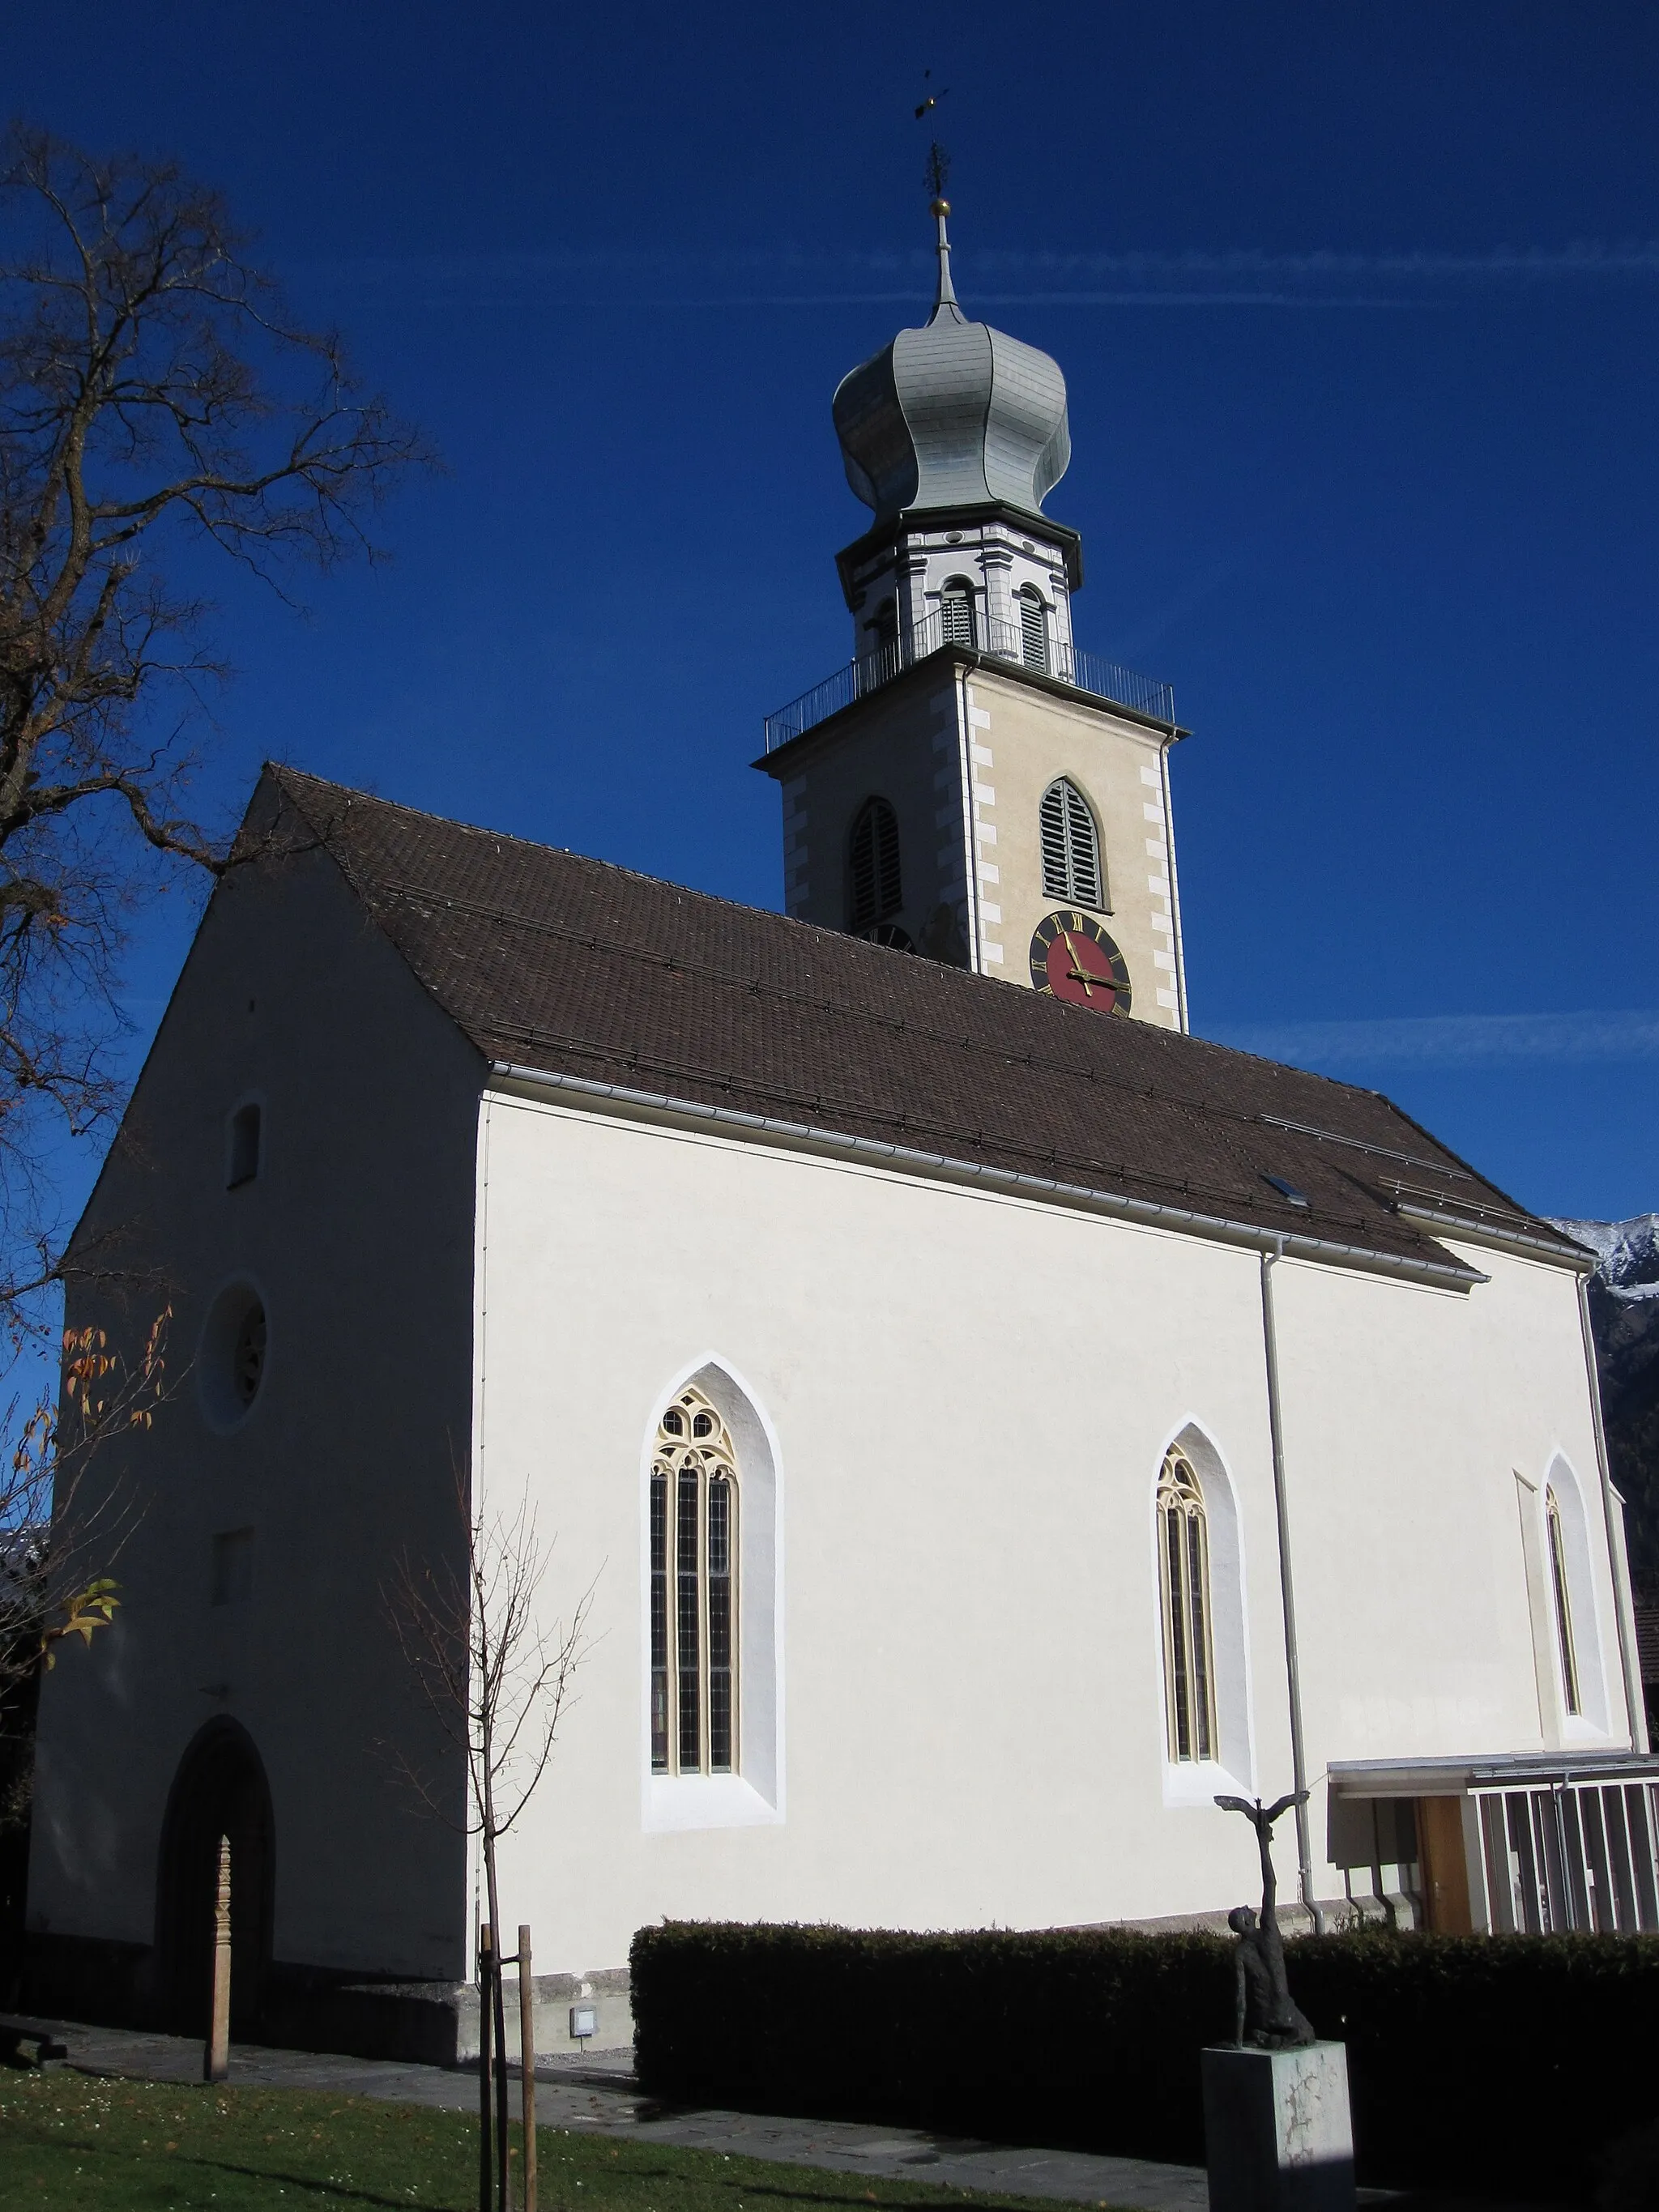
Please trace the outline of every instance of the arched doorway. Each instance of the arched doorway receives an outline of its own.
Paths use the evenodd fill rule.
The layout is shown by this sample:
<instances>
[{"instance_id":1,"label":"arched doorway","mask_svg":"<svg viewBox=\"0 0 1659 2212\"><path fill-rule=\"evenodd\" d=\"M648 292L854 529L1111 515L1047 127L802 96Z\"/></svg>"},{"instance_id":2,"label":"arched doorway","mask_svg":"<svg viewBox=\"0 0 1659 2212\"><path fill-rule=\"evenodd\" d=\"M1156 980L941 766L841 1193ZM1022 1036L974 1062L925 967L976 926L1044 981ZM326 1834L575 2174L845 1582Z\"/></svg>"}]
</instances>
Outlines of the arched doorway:
<instances>
[{"instance_id":1,"label":"arched doorway","mask_svg":"<svg viewBox=\"0 0 1659 2212\"><path fill-rule=\"evenodd\" d=\"M186 1749L172 1787L161 1837L157 1896L158 1993L167 2027L180 2034L206 2034L210 2005L213 1938L220 1839L228 1835L231 1847L232 1938L232 2033L249 2036L258 2028L270 1960L274 1883L274 1838L269 1787L253 1741L238 1722L223 1717L206 1723Z\"/></svg>"}]
</instances>

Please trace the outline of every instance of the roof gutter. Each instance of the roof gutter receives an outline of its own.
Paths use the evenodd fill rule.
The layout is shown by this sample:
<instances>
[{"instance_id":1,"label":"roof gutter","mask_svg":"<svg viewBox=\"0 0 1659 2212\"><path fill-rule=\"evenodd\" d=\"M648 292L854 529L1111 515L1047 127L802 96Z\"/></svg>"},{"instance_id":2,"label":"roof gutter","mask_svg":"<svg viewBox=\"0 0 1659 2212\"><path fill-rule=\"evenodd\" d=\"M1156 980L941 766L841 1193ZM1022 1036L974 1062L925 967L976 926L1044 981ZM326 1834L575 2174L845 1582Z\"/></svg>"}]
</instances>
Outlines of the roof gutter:
<instances>
[{"instance_id":1,"label":"roof gutter","mask_svg":"<svg viewBox=\"0 0 1659 2212\"><path fill-rule=\"evenodd\" d=\"M1596 1262L1593 1255L1577 1247L1570 1252L1560 1244L1521 1229L1509 1229L1495 1223L1404 1199L1395 1200L1395 1211L1403 1218L1413 1219L1474 1241L1527 1251L1586 1278L1594 1272Z\"/></svg>"},{"instance_id":2,"label":"roof gutter","mask_svg":"<svg viewBox=\"0 0 1659 2212\"><path fill-rule=\"evenodd\" d=\"M637 1116L649 1115L818 1152L857 1158L899 1171L1024 1194L1249 1249L1382 1274L1463 1292L1491 1278L1460 1262L1385 1254L1312 1235L1272 1230L1162 1201L1139 1199L835 1130L518 1064L493 1060L490 1076L536 1091L572 1094L575 1099Z\"/></svg>"}]
</instances>

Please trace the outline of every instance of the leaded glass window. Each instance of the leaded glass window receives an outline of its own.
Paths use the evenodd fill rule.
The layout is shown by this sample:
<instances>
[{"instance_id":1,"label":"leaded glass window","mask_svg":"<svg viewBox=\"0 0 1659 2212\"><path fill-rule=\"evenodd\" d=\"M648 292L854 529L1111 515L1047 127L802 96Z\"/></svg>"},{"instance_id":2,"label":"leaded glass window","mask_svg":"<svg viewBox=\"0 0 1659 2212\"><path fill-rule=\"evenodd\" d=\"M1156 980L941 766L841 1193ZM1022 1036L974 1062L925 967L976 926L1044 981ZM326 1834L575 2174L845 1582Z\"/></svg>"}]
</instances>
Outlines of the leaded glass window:
<instances>
[{"instance_id":1,"label":"leaded glass window","mask_svg":"<svg viewBox=\"0 0 1659 2212\"><path fill-rule=\"evenodd\" d=\"M1170 1449L1163 1464L1157 1496L1169 1758L1175 1762L1206 1761L1215 1757L1213 1678L1206 1519L1201 1484L1189 1461L1178 1448Z\"/></svg>"},{"instance_id":2,"label":"leaded glass window","mask_svg":"<svg viewBox=\"0 0 1659 2212\"><path fill-rule=\"evenodd\" d=\"M1103 912L1109 911L1100 857L1098 834L1092 811L1081 790L1067 777L1059 778L1046 789L1040 805L1040 836L1044 894L1046 897Z\"/></svg>"},{"instance_id":3,"label":"leaded glass window","mask_svg":"<svg viewBox=\"0 0 1659 2212\"><path fill-rule=\"evenodd\" d=\"M664 1413L653 1458L649 1504L652 1767L660 1773L732 1772L738 1766L738 1487L735 1459L724 1423L711 1402L696 1389L687 1389Z\"/></svg>"},{"instance_id":4,"label":"leaded glass window","mask_svg":"<svg viewBox=\"0 0 1659 2212\"><path fill-rule=\"evenodd\" d=\"M1564 1531L1559 1505L1553 1487L1546 1488L1546 1513L1555 1614L1566 1711L1571 1716L1580 1716L1582 1708L1575 1650Z\"/></svg>"}]
</instances>

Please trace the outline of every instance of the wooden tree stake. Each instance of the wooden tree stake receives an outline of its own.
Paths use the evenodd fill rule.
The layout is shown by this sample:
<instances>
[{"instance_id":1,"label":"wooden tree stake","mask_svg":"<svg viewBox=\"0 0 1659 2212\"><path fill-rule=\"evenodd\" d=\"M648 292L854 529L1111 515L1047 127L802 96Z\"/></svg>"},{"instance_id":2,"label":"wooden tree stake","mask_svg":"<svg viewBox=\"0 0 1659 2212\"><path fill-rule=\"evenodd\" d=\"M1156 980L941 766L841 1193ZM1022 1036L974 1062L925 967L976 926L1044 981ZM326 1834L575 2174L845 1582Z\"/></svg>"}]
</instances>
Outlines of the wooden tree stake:
<instances>
[{"instance_id":1,"label":"wooden tree stake","mask_svg":"<svg viewBox=\"0 0 1659 2212\"><path fill-rule=\"evenodd\" d=\"M204 2080L212 2084L228 2079L232 1954L230 1901L231 1853L228 1836L222 1836L219 1847L215 1920L210 2028L205 2056Z\"/></svg>"},{"instance_id":2,"label":"wooden tree stake","mask_svg":"<svg viewBox=\"0 0 1659 2212\"><path fill-rule=\"evenodd\" d=\"M491 2053L493 2014L493 1935L489 1923L480 1928L478 1947L480 2108L480 2148L478 2212L494 2212L495 2176Z\"/></svg>"},{"instance_id":3,"label":"wooden tree stake","mask_svg":"<svg viewBox=\"0 0 1659 2212\"><path fill-rule=\"evenodd\" d=\"M535 2113L535 2048L534 2006L530 1926L520 1923L518 1931L518 1948L521 2069L521 2112L523 2153L522 2212L538 2212L537 2142Z\"/></svg>"}]
</instances>

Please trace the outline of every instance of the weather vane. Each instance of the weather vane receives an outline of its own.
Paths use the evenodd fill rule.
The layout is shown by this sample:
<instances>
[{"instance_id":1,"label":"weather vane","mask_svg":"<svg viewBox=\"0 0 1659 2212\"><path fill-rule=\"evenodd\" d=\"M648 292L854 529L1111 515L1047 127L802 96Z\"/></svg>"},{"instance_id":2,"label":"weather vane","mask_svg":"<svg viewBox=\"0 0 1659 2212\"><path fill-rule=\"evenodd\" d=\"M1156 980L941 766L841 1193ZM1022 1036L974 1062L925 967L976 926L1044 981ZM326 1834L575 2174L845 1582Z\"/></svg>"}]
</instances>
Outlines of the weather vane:
<instances>
[{"instance_id":1,"label":"weather vane","mask_svg":"<svg viewBox=\"0 0 1659 2212\"><path fill-rule=\"evenodd\" d=\"M932 201L938 203L943 201L950 172L950 155L936 138L931 142L924 179ZM947 96L950 88L946 86L936 93L930 88L926 89L923 99L914 109L915 120L922 121L937 110L939 102ZM924 88L931 88L931 70L924 71Z\"/></svg>"}]
</instances>

